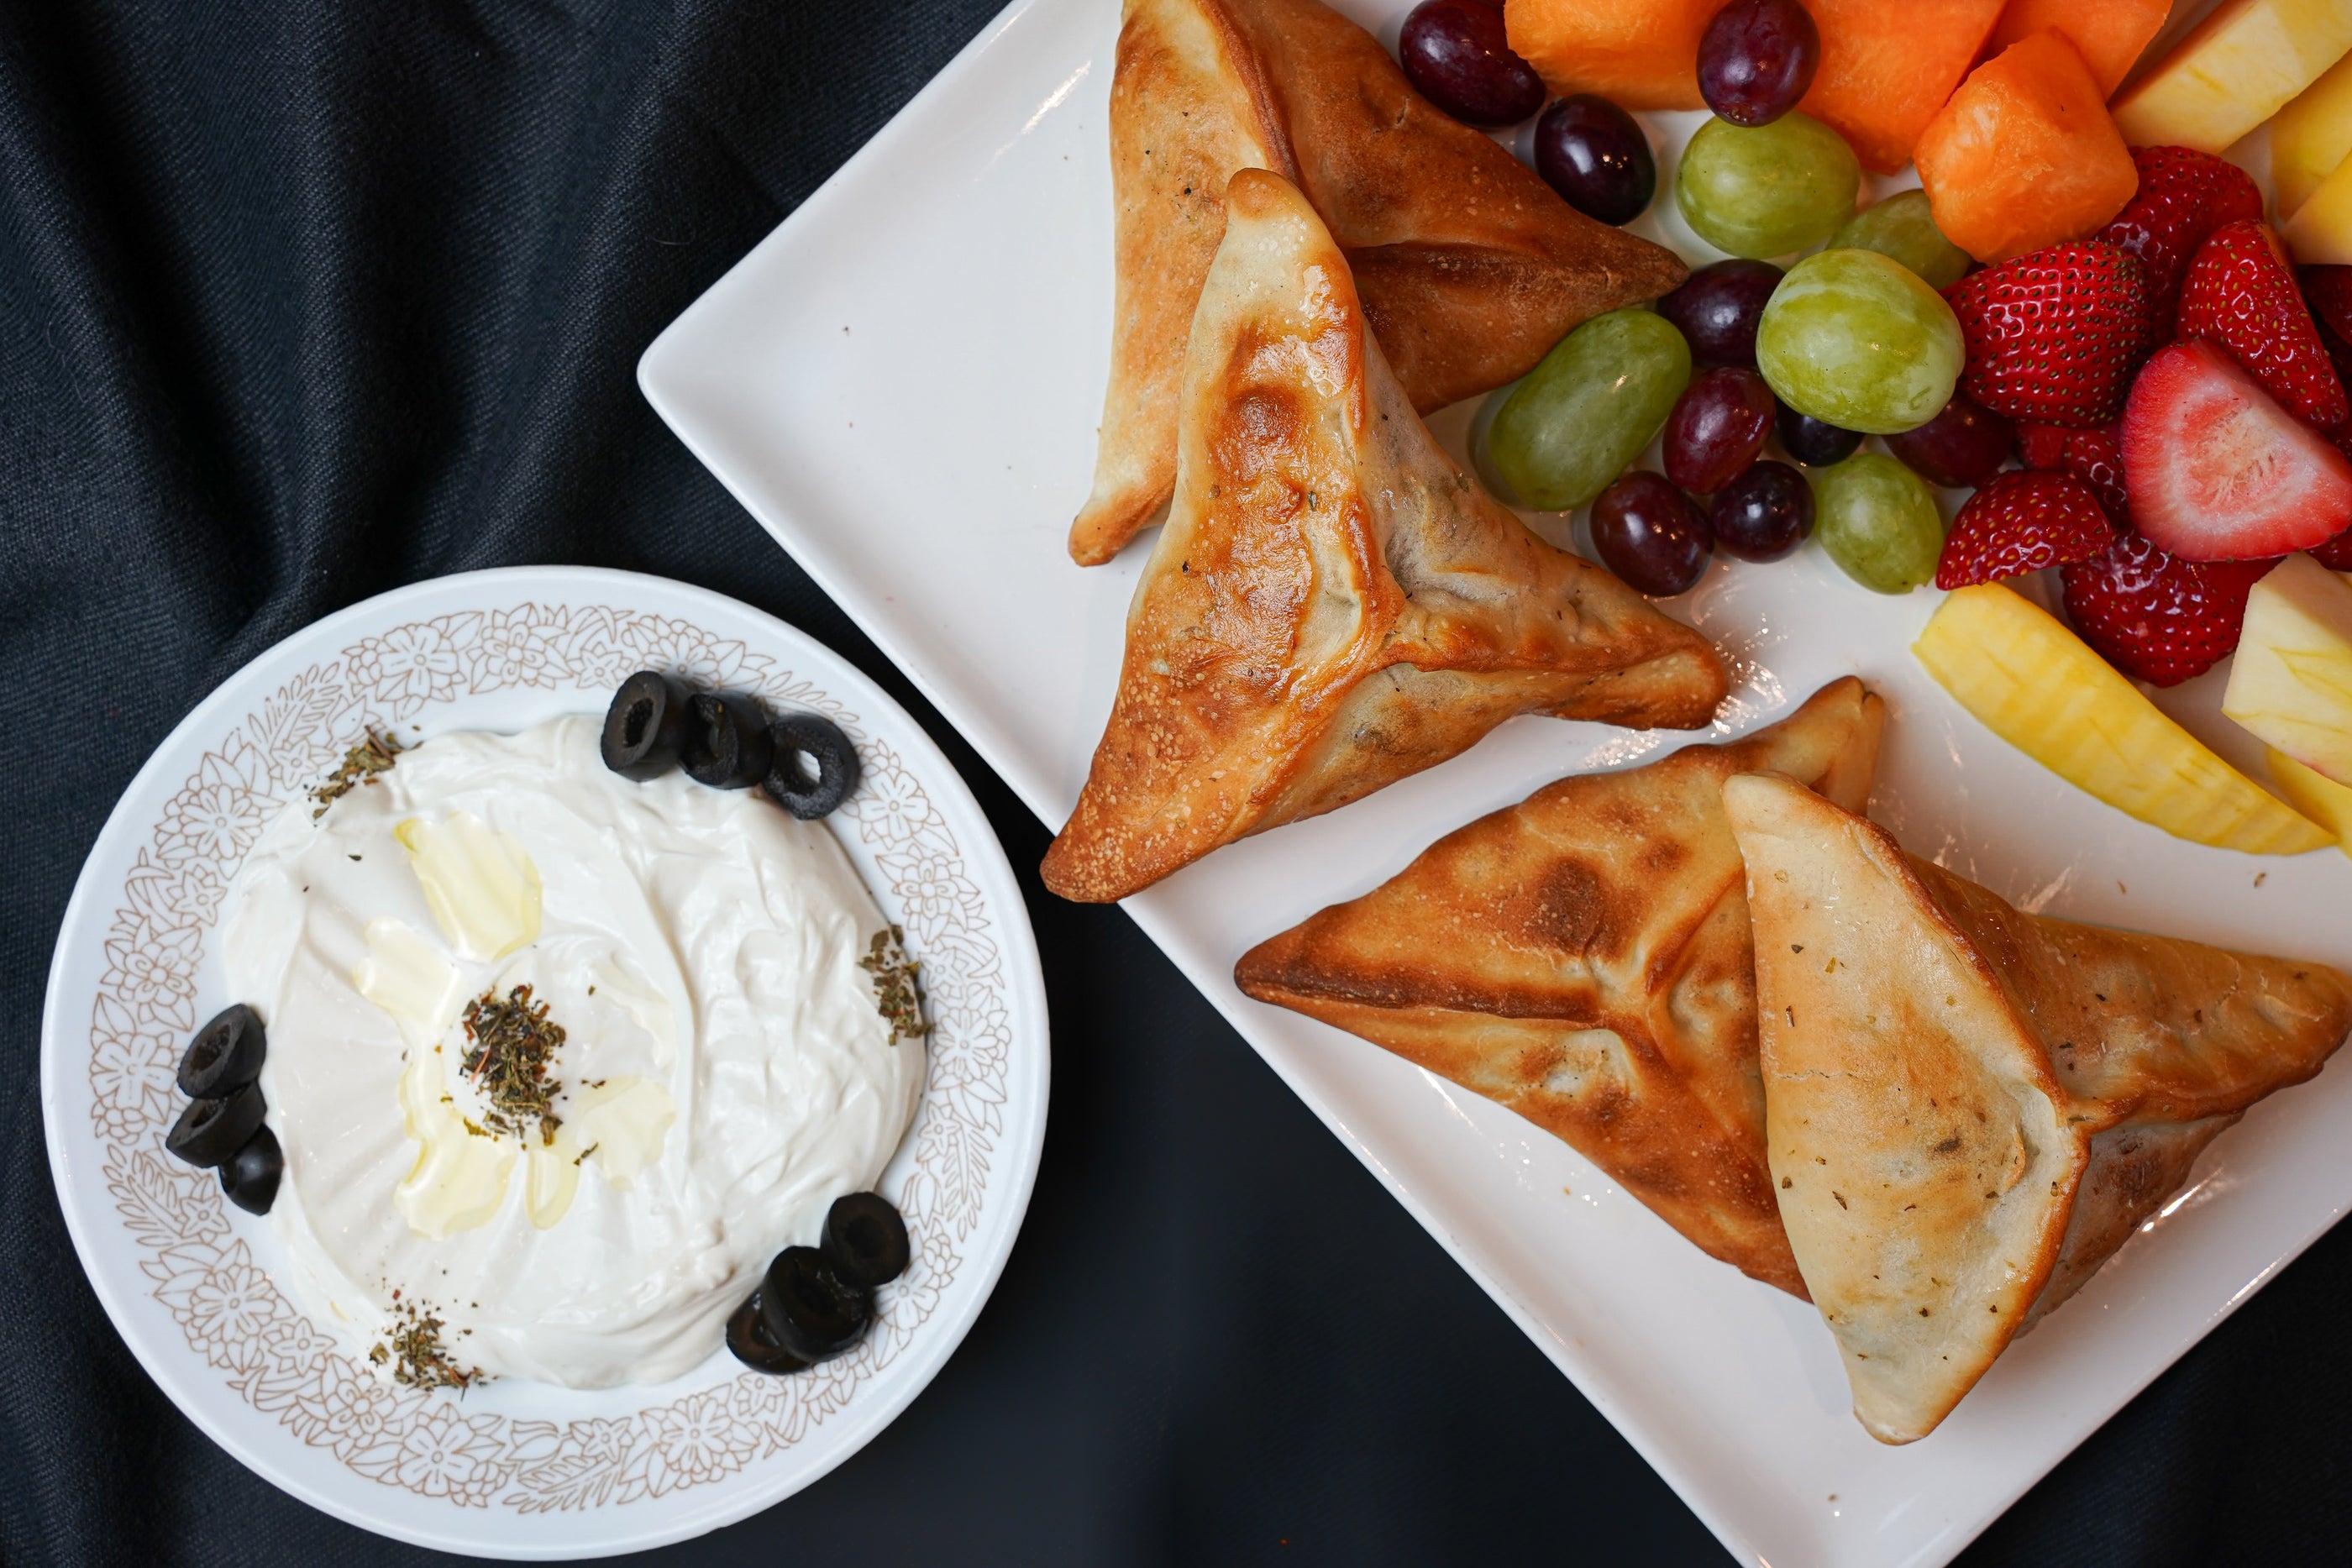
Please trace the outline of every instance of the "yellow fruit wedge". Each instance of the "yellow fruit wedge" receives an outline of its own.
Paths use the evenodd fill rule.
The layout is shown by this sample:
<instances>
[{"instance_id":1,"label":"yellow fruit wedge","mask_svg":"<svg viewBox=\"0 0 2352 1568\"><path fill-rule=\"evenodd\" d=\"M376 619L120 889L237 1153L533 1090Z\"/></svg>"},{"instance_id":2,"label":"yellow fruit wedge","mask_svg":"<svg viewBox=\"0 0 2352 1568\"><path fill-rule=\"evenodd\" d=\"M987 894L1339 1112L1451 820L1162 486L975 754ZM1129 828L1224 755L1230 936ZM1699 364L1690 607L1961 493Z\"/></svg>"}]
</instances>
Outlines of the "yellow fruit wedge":
<instances>
[{"instance_id":1,"label":"yellow fruit wedge","mask_svg":"<svg viewBox=\"0 0 2352 1568\"><path fill-rule=\"evenodd\" d=\"M2352 261L2352 157L2347 157L2295 210L2280 233L2298 265L2341 265Z\"/></svg>"},{"instance_id":2,"label":"yellow fruit wedge","mask_svg":"<svg viewBox=\"0 0 2352 1568\"><path fill-rule=\"evenodd\" d=\"M1913 649L1932 675L1985 726L2070 782L2121 810L2185 840L2252 853L2291 854L2327 846L2335 837L2278 800L2189 735L2050 614L1998 583L1954 591L1938 609Z\"/></svg>"},{"instance_id":3,"label":"yellow fruit wedge","mask_svg":"<svg viewBox=\"0 0 2352 1568\"><path fill-rule=\"evenodd\" d=\"M2307 554L2289 555L2253 586L2222 705L2223 713L2268 746L2341 785L2352 785L2352 581L2327 570Z\"/></svg>"},{"instance_id":4,"label":"yellow fruit wedge","mask_svg":"<svg viewBox=\"0 0 2352 1568\"><path fill-rule=\"evenodd\" d=\"M2217 155L2277 112L2352 49L2352 6L2342 0L2226 0L2179 42L2164 60L2110 104L2117 128L2131 146L2182 145Z\"/></svg>"},{"instance_id":5,"label":"yellow fruit wedge","mask_svg":"<svg viewBox=\"0 0 2352 1568\"><path fill-rule=\"evenodd\" d=\"M2265 752L2269 771L2283 794L2304 815L2336 832L2338 847L2348 857L2352 857L2352 788L2334 782L2273 748Z\"/></svg>"},{"instance_id":6,"label":"yellow fruit wedge","mask_svg":"<svg viewBox=\"0 0 2352 1568\"><path fill-rule=\"evenodd\" d=\"M2272 170L2276 214L2283 223L2289 218L2352 152L2352 54L2348 54L2282 110L2271 121Z\"/></svg>"}]
</instances>

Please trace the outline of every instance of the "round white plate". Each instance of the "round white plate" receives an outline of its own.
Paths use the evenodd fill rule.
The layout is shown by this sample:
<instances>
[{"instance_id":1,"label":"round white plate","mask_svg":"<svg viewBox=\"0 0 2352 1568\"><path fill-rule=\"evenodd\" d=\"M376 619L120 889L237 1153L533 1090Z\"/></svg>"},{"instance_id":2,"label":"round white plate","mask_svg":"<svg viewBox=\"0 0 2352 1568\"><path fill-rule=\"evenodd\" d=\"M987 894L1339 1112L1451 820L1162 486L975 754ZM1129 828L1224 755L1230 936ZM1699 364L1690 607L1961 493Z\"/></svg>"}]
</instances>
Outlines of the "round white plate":
<instances>
[{"instance_id":1,"label":"round white plate","mask_svg":"<svg viewBox=\"0 0 2352 1568\"><path fill-rule=\"evenodd\" d=\"M198 1427L262 1477L341 1520L420 1545L486 1556L552 1560L637 1550L693 1536L754 1513L807 1485L855 1453L913 1399L959 1344L998 1279L1025 1211L1043 1142L1048 1083L1047 1019L1035 944L1015 879L979 806L943 755L902 708L846 662L783 622L714 594L649 576L574 568L524 568L445 578L390 592L321 621L260 655L199 706L162 745L125 792L88 859L66 914L51 968L42 1037L42 1098L56 1190L85 1270L114 1323L149 1374ZM934 1030L924 1099L880 1186L905 1212L916 1254L909 1274L881 1292L875 1329L853 1354L787 1378L748 1373L723 1352L668 1384L583 1392L508 1379L455 1395L389 1386L329 1344L274 1282L283 1253L268 1223L227 1206L215 1176L165 1156L162 1137L178 1111L173 1067L192 1029L229 1002L211 927L223 894L263 824L373 729L413 738L465 728L512 731L564 713L602 711L621 679L649 665L832 717L856 740L864 775L855 797L827 821L921 966Z\"/></svg>"}]
</instances>

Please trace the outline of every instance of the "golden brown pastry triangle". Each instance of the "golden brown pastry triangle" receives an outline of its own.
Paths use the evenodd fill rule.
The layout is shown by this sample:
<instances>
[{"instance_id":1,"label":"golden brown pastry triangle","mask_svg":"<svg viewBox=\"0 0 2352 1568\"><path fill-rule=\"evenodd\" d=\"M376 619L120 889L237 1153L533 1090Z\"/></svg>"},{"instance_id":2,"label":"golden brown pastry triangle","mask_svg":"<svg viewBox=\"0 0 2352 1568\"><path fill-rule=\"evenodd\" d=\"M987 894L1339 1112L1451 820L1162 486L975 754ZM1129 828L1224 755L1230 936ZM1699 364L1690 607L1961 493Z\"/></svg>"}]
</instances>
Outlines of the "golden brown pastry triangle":
<instances>
[{"instance_id":1,"label":"golden brown pastry triangle","mask_svg":"<svg viewBox=\"0 0 2352 1568\"><path fill-rule=\"evenodd\" d=\"M1745 775L1725 785L1726 808L1745 860L1755 939L1769 1153L1781 1213L1803 1280L1839 1343L1861 1422L1882 1442L1906 1443L1933 1430L2018 1333L2073 1293L2183 1181L2197 1154L2261 1097L2314 1076L2352 1028L2352 982L2330 967L2029 915L1973 883L1903 852L1881 829L1784 779Z\"/></svg>"},{"instance_id":2,"label":"golden brown pastry triangle","mask_svg":"<svg viewBox=\"0 0 2352 1568\"><path fill-rule=\"evenodd\" d=\"M1521 376L1564 334L1591 316L1666 293L1686 275L1672 252L1576 213L1492 139L1447 117L1416 94L1376 39L1316 0L1127 0L1112 87L1110 121L1117 275L1112 358L1092 494L1070 531L1069 551L1082 565L1104 562L1161 513L1176 470L1176 413L1189 321L1223 227L1224 183L1241 167L1268 168L1301 185L1351 261L1365 309L1412 405L1426 412Z\"/></svg>"},{"instance_id":3,"label":"golden brown pastry triangle","mask_svg":"<svg viewBox=\"0 0 2352 1568\"><path fill-rule=\"evenodd\" d=\"M1721 802L1725 779L1762 768L1798 778L1852 810L1864 805L1874 776L1884 706L1851 676L1824 688L1787 718L1727 744L1690 746L1639 768L1566 778L1438 840L1395 877L1360 898L1328 908L1245 954L1234 973L1244 992L1345 1029L1508 1107L1570 1144L1708 1254L1780 1289L1803 1295L1767 1172L1751 946L1740 856Z\"/></svg>"},{"instance_id":4,"label":"golden brown pastry triangle","mask_svg":"<svg viewBox=\"0 0 2352 1568\"><path fill-rule=\"evenodd\" d=\"M1232 840L1338 807L1461 752L1511 716L1538 712L1647 728L1703 727L1727 687L1712 645L1595 566L1541 542L1450 463L1405 400L1367 330L1347 264L1315 213L1290 183L1265 171L1241 171L1227 188L1227 229L1202 292L1188 349L1175 503L1130 603L1120 687L1079 802L1044 862L1045 884L1066 897L1092 902L1123 898Z\"/></svg>"}]
</instances>

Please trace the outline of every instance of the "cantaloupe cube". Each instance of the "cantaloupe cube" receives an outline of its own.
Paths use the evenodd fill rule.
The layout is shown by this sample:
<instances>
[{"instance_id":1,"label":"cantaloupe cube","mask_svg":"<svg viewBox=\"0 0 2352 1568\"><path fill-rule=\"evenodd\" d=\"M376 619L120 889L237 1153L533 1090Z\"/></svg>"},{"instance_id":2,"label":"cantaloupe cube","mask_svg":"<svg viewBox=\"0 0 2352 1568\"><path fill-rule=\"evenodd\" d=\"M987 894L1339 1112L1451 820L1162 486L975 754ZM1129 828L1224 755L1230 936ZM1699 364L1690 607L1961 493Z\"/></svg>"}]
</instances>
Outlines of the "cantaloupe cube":
<instances>
[{"instance_id":1,"label":"cantaloupe cube","mask_svg":"<svg viewBox=\"0 0 2352 1568\"><path fill-rule=\"evenodd\" d=\"M2065 37L2046 29L2016 43L1971 73L1918 140L1916 160L1936 225L1946 236L1982 262L1995 262L2090 233L2112 220L2137 190L2137 172L2084 61Z\"/></svg>"},{"instance_id":2,"label":"cantaloupe cube","mask_svg":"<svg viewBox=\"0 0 2352 1568\"><path fill-rule=\"evenodd\" d=\"M2282 221L2287 220L2352 152L2352 54L2348 54L2282 110L2271 121L2271 155L2276 213Z\"/></svg>"},{"instance_id":3,"label":"cantaloupe cube","mask_svg":"<svg viewBox=\"0 0 2352 1568\"><path fill-rule=\"evenodd\" d=\"M1990 41L1989 52L1998 54L2012 44L2044 28L2053 28L2064 35L2081 54L2104 99L2112 94L2166 22L2171 8L2170 0L2008 0Z\"/></svg>"},{"instance_id":4,"label":"cantaloupe cube","mask_svg":"<svg viewBox=\"0 0 2352 1568\"><path fill-rule=\"evenodd\" d=\"M1802 0L1822 35L1822 55L1815 80L1799 108L1841 132L1867 168L1890 174L1912 161L1915 143L1978 57L2002 9L2003 0Z\"/></svg>"},{"instance_id":5,"label":"cantaloupe cube","mask_svg":"<svg viewBox=\"0 0 2352 1568\"><path fill-rule=\"evenodd\" d=\"M1699 40L1707 24L1727 0L1506 0L1505 17L1510 47L1529 62L1555 94L1596 93L1629 110L1682 110L1706 107L1696 86L1696 62Z\"/></svg>"},{"instance_id":6,"label":"cantaloupe cube","mask_svg":"<svg viewBox=\"0 0 2352 1568\"><path fill-rule=\"evenodd\" d=\"M2282 236L2298 265L2352 265L2352 157L2348 157L2301 204L2282 229Z\"/></svg>"},{"instance_id":7,"label":"cantaloupe cube","mask_svg":"<svg viewBox=\"0 0 2352 1568\"><path fill-rule=\"evenodd\" d=\"M2182 145L2217 155L2277 112L2352 48L2352 5L2344 0L2226 0L2177 44L2162 61L2111 106L2126 141L2136 146Z\"/></svg>"}]
</instances>

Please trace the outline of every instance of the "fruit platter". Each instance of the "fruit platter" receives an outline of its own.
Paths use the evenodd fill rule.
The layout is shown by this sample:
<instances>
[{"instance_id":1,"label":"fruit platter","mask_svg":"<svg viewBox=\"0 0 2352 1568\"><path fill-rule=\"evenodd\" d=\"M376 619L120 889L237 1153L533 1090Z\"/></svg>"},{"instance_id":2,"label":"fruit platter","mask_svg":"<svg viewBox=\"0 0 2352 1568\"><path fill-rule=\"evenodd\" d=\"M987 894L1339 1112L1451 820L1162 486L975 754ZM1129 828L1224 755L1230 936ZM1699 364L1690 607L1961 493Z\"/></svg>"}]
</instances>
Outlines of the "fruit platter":
<instances>
[{"instance_id":1,"label":"fruit platter","mask_svg":"<svg viewBox=\"0 0 2352 1568\"><path fill-rule=\"evenodd\" d=\"M2342 1046L2352 1006L2352 6L2285 0L1027 0L647 351L639 379L663 416L1057 831L1042 879L1064 898L1120 903L1743 1560L1942 1563L2352 1203Z\"/></svg>"}]
</instances>

